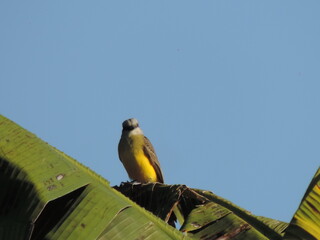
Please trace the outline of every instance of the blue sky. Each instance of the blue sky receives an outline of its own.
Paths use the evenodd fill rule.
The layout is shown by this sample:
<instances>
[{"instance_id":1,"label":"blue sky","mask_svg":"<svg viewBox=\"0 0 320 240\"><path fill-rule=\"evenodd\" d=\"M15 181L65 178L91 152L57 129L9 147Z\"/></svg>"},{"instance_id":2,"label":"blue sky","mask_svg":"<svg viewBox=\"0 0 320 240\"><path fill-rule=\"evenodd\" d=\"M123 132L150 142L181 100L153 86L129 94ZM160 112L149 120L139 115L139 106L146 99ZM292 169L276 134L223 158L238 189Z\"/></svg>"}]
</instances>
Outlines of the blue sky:
<instances>
[{"instance_id":1,"label":"blue sky","mask_svg":"<svg viewBox=\"0 0 320 240\"><path fill-rule=\"evenodd\" d=\"M120 137L122 120L132 117L136 117L145 133L154 145L162 167L166 184L185 184L191 187L209 190L256 214L285 221L290 221L312 177L319 166L320 107L320 1L224 1L0 1L0 8L0 92L0 113L9 118L92 169L110 181L113 186L129 179L117 155L117 145Z\"/></svg>"}]
</instances>

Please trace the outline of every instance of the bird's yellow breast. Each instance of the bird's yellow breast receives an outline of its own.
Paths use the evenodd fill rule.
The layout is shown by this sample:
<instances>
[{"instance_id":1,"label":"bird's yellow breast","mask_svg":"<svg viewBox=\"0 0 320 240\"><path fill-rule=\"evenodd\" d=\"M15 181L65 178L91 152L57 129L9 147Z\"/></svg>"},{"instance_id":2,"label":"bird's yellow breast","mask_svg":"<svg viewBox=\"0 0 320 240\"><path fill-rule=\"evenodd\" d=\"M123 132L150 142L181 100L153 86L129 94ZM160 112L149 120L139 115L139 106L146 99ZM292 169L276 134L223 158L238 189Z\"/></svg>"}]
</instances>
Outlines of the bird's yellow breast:
<instances>
[{"instance_id":1,"label":"bird's yellow breast","mask_svg":"<svg viewBox=\"0 0 320 240\"><path fill-rule=\"evenodd\" d=\"M157 182L157 177L156 172L149 159L145 155L143 150L144 142L144 135L132 135L125 138L121 138L119 146L119 155L122 162L127 171L130 178L137 181L144 183L151 182Z\"/></svg>"}]
</instances>

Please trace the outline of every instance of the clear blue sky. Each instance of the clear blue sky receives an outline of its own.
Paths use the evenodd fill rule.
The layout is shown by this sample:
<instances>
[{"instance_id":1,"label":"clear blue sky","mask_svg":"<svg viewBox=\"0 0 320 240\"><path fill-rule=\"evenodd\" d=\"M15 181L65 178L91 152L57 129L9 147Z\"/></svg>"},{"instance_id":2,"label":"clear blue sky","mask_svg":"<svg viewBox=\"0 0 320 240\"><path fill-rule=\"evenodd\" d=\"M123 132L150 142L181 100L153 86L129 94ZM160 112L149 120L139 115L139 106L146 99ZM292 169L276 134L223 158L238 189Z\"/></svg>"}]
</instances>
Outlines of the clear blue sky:
<instances>
[{"instance_id":1,"label":"clear blue sky","mask_svg":"<svg viewBox=\"0 0 320 240\"><path fill-rule=\"evenodd\" d=\"M0 1L0 8L0 107L1 113L46 141L89 167L110 181L113 186L129 179L117 155L117 145L120 137L122 120L132 117L136 117L145 133L153 143L162 167L167 184L185 184L191 187L209 190L257 214L285 221L290 221L312 177L319 166L320 118L320 1L298 1L292 0L270 1L183 1Z\"/></svg>"}]
</instances>

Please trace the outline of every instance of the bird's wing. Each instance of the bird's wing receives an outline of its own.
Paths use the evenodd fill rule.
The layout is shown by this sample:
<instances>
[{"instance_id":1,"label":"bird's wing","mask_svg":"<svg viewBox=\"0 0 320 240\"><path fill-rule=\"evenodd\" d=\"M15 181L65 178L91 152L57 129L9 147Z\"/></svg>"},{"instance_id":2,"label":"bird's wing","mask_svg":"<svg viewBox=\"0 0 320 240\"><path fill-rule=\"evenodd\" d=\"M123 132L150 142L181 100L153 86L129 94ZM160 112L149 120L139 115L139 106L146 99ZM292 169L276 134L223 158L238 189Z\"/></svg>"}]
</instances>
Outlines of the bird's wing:
<instances>
[{"instance_id":1,"label":"bird's wing","mask_svg":"<svg viewBox=\"0 0 320 240\"><path fill-rule=\"evenodd\" d=\"M154 149L151 143L148 138L144 136L144 147L143 149L144 153L148 158L151 164L154 168L156 172L157 178L160 183L164 183L163 176L160 166L160 164L157 157Z\"/></svg>"}]
</instances>

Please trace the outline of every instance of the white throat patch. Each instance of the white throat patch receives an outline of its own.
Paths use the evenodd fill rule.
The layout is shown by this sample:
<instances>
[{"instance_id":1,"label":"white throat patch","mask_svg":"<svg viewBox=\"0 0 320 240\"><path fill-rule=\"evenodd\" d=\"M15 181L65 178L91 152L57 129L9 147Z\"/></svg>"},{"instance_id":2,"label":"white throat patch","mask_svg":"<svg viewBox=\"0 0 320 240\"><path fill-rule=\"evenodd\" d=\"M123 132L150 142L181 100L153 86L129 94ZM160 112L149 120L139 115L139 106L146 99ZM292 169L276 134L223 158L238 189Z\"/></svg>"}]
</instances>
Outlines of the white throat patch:
<instances>
[{"instance_id":1,"label":"white throat patch","mask_svg":"<svg viewBox=\"0 0 320 240\"><path fill-rule=\"evenodd\" d=\"M143 132L141 128L138 127L134 129L129 132L129 136L134 135L143 135Z\"/></svg>"}]
</instances>

